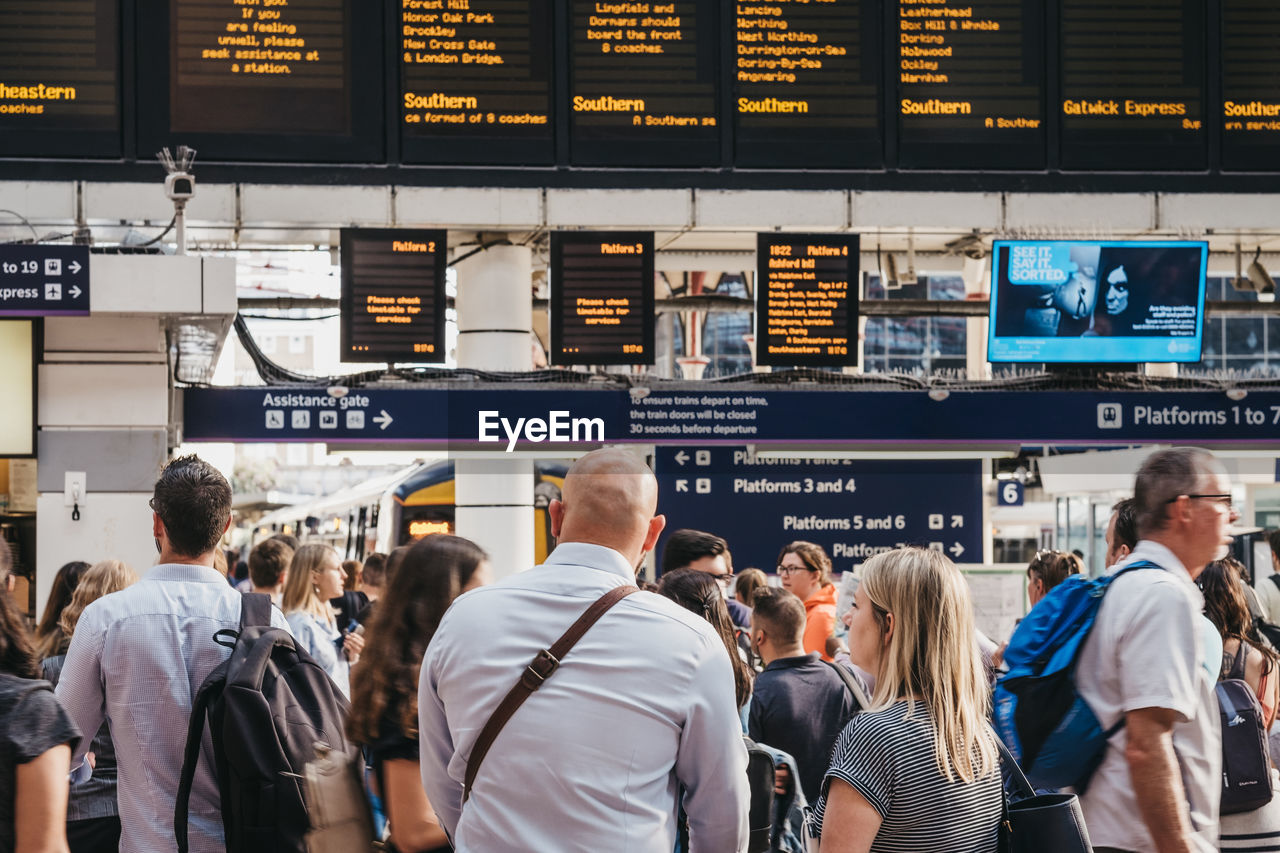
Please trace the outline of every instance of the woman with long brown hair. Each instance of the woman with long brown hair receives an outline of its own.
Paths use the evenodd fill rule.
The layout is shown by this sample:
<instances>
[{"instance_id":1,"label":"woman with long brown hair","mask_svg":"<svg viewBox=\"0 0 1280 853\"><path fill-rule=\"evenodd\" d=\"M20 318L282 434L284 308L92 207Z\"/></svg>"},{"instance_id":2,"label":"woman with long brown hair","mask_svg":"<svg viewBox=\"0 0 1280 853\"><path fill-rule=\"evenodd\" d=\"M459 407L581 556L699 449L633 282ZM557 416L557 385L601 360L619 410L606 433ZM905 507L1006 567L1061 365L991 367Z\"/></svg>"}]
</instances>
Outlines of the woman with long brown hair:
<instances>
[{"instance_id":1,"label":"woman with long brown hair","mask_svg":"<svg viewBox=\"0 0 1280 853\"><path fill-rule=\"evenodd\" d=\"M0 853L11 853L16 850L67 851L65 822L71 752L80 743L80 734L57 700L49 684L40 679L40 671L22 613L7 591L11 566L8 545L0 538Z\"/></svg>"},{"instance_id":2,"label":"woman with long brown hair","mask_svg":"<svg viewBox=\"0 0 1280 853\"><path fill-rule=\"evenodd\" d=\"M70 602L82 574L90 567L89 563L81 561L73 561L63 565L56 574L42 617L36 627L34 640L38 659L44 659L64 652L69 639L60 628L60 619L64 610Z\"/></svg>"},{"instance_id":3,"label":"woman with long brown hair","mask_svg":"<svg viewBox=\"0 0 1280 853\"><path fill-rule=\"evenodd\" d=\"M657 593L666 597L709 622L724 643L733 668L736 704L739 709L743 709L751 695L753 672L740 653L725 600L715 576L706 572L689 569L679 569L663 574L659 580Z\"/></svg>"},{"instance_id":4,"label":"woman with long brown hair","mask_svg":"<svg viewBox=\"0 0 1280 853\"><path fill-rule=\"evenodd\" d=\"M408 853L449 850L448 839L436 819L421 783L418 738L418 679L424 655L446 610L460 594L489 582L490 570L485 552L469 540L443 533L425 537L391 561L386 588L368 626L364 659L370 663L356 665L352 679L354 687L347 729L352 740L370 748L372 767L389 822L390 850Z\"/></svg>"}]
</instances>

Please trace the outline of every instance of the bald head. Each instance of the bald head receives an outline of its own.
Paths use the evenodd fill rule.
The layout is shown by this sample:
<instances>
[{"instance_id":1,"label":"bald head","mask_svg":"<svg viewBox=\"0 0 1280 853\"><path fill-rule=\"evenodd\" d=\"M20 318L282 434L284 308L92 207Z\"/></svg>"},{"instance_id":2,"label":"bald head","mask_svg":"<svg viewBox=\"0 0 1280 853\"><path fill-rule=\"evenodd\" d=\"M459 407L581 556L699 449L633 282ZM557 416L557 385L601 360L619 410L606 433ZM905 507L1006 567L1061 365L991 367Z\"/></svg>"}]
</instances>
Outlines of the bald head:
<instances>
[{"instance_id":1,"label":"bald head","mask_svg":"<svg viewBox=\"0 0 1280 853\"><path fill-rule=\"evenodd\" d=\"M580 458L569 470L564 481L562 500L552 504L553 533L562 542L575 542L602 545L618 551L635 565L652 546L664 523L661 517L654 516L657 504L657 484L653 473L642 461L626 450L610 448L594 451Z\"/></svg>"}]
</instances>

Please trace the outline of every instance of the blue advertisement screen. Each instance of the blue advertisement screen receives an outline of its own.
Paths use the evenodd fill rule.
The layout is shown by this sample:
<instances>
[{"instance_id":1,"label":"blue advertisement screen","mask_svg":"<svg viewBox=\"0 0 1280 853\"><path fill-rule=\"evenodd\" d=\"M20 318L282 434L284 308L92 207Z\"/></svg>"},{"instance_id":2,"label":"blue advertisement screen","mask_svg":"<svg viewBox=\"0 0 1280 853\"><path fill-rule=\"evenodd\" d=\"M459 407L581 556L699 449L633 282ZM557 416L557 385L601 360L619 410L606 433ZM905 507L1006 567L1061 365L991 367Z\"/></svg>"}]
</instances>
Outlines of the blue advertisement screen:
<instances>
[{"instance_id":1,"label":"blue advertisement screen","mask_svg":"<svg viewBox=\"0 0 1280 853\"><path fill-rule=\"evenodd\" d=\"M1201 357L1206 265L1209 246L1205 242L1137 241L996 241L993 247L988 356L990 362L1113 363L1166 362L1198 362Z\"/></svg>"}]
</instances>

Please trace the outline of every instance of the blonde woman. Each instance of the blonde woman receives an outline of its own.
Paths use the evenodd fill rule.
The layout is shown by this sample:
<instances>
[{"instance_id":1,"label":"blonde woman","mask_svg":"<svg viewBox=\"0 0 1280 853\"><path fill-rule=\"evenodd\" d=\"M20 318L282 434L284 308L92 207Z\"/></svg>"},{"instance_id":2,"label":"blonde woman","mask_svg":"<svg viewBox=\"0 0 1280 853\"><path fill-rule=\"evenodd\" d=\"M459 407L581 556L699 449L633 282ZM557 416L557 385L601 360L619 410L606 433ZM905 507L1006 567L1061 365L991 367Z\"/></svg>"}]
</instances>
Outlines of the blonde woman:
<instances>
[{"instance_id":1,"label":"blonde woman","mask_svg":"<svg viewBox=\"0 0 1280 853\"><path fill-rule=\"evenodd\" d=\"M117 762L108 724L104 722L89 747L96 759L92 777L84 782L71 785L67 809L67 838L71 853L92 853L118 849L121 830L117 799ZM56 654L44 658L41 663L42 677L56 686L59 680L69 645L80 616L88 605L104 596L126 588L139 580L134 570L120 560L103 560L84 570L75 587L70 600L62 611L58 624L63 641Z\"/></svg>"},{"instance_id":2,"label":"blonde woman","mask_svg":"<svg viewBox=\"0 0 1280 853\"><path fill-rule=\"evenodd\" d=\"M289 568L283 598L283 609L286 620L297 642L330 676L345 696L350 696L349 675L350 664L357 660L364 644L363 638L357 633L344 633L345 626L338 626L335 611L328 601L342 594L345 575L338 552L326 545L309 544L301 546L295 553Z\"/></svg>"},{"instance_id":3,"label":"blonde woman","mask_svg":"<svg viewBox=\"0 0 1280 853\"><path fill-rule=\"evenodd\" d=\"M997 746L988 725L988 695L985 673L976 642L972 606L966 582L953 564L939 551L905 548L872 557L863 566L850 617L849 646L852 663L877 676L870 710L854 717L837 741L815 812L821 825L822 853L996 853L1002 802Z\"/></svg>"}]
</instances>

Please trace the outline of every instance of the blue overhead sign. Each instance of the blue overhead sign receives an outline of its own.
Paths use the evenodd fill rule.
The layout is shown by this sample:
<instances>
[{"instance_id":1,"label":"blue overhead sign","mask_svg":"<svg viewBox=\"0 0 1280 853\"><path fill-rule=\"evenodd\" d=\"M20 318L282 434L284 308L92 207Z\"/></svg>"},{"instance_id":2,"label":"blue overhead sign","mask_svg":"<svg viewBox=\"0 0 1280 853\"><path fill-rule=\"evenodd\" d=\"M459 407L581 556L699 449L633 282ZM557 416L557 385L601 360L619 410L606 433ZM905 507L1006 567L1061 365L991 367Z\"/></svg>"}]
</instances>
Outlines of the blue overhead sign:
<instances>
[{"instance_id":1,"label":"blue overhead sign","mask_svg":"<svg viewBox=\"0 0 1280 853\"><path fill-rule=\"evenodd\" d=\"M1250 391L1242 400L1232 400L1222 391L1148 392L954 391L941 395L910 391L750 389L709 383L696 390L653 388L584 390L579 387L355 388L345 397L334 397L321 387L195 388L185 389L185 436L192 441L364 441L384 443L430 443L503 451L624 442L664 445L716 444L949 445L1196 443L1200 444L1273 445L1280 434L1280 391Z\"/></svg>"},{"instance_id":2,"label":"blue overhead sign","mask_svg":"<svg viewBox=\"0 0 1280 853\"><path fill-rule=\"evenodd\" d=\"M820 543L832 558L835 571L849 570L874 554L907 544L941 550L957 563L982 562L982 463L978 460L837 460L760 458L741 445L703 447L659 447L654 465L659 483L659 511L667 517L667 526L658 544L659 558L669 533L682 527L712 532L728 540L735 570L754 566L772 574L780 547L796 539Z\"/></svg>"},{"instance_id":3,"label":"blue overhead sign","mask_svg":"<svg viewBox=\"0 0 1280 853\"><path fill-rule=\"evenodd\" d=\"M1023 484L1013 480L999 481L997 488L997 505L1002 506L1024 506L1025 492Z\"/></svg>"},{"instance_id":4,"label":"blue overhead sign","mask_svg":"<svg viewBox=\"0 0 1280 853\"><path fill-rule=\"evenodd\" d=\"M89 293L89 250L87 246L14 244L0 246L0 316L17 317L46 316L81 316L90 314Z\"/></svg>"}]
</instances>

